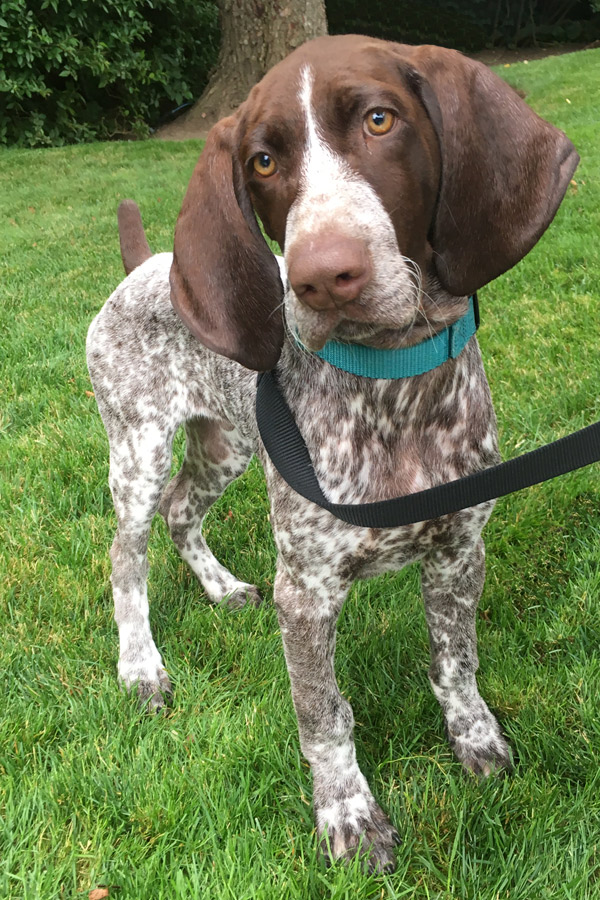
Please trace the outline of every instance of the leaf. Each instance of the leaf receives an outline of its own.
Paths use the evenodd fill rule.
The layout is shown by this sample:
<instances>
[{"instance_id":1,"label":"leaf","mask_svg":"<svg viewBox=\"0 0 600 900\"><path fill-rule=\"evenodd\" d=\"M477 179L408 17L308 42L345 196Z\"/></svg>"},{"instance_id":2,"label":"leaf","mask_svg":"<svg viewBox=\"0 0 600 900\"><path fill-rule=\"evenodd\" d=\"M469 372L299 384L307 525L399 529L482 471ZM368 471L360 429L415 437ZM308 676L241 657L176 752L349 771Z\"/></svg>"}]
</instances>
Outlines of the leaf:
<instances>
[{"instance_id":1,"label":"leaf","mask_svg":"<svg viewBox=\"0 0 600 900\"><path fill-rule=\"evenodd\" d=\"M89 892L89 900L103 900L103 898L109 897L109 889L106 887L100 887L95 889L94 889Z\"/></svg>"}]
</instances>

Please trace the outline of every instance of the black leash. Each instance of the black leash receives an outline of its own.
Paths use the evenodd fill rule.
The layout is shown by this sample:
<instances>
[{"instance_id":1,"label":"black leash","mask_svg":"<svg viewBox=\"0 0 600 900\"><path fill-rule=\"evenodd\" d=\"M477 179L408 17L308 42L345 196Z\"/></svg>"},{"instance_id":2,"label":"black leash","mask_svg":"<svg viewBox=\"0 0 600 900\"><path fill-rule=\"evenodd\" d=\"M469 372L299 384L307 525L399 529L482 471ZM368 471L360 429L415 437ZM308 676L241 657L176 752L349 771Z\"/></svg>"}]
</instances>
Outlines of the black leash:
<instances>
[{"instance_id":1,"label":"black leash","mask_svg":"<svg viewBox=\"0 0 600 900\"><path fill-rule=\"evenodd\" d=\"M583 467L600 460L600 422L516 458L457 480L423 491L397 498L366 504L335 504L328 501L319 486L307 448L280 390L274 371L259 374L257 386L256 413L260 435L268 454L280 475L299 494L347 523L363 527L391 528L434 519L511 493Z\"/></svg>"}]
</instances>

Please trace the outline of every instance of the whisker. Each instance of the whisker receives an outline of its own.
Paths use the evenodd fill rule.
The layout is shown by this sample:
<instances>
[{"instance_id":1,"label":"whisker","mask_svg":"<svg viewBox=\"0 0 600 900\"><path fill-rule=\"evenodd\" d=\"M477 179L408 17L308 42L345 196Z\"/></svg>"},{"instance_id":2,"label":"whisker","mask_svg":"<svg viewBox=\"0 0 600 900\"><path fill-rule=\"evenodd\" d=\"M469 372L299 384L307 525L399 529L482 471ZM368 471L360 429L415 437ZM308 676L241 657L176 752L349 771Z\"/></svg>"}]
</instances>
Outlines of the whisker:
<instances>
[{"instance_id":1,"label":"whisker","mask_svg":"<svg viewBox=\"0 0 600 900\"><path fill-rule=\"evenodd\" d=\"M401 256L409 271L409 274L413 276L413 295L411 299L413 307L413 318L408 330L410 332L414 326L419 312L419 300L423 292L423 282L422 271L419 265L412 259L405 256Z\"/></svg>"},{"instance_id":2,"label":"whisker","mask_svg":"<svg viewBox=\"0 0 600 900\"><path fill-rule=\"evenodd\" d=\"M283 309L283 308L285 304L285 298L268 314L267 321L277 312Z\"/></svg>"},{"instance_id":3,"label":"whisker","mask_svg":"<svg viewBox=\"0 0 600 900\"><path fill-rule=\"evenodd\" d=\"M435 333L426 311L424 307L420 311L423 318L428 328L430 337L433 337ZM428 300L439 310L439 306L435 300L424 290L421 294Z\"/></svg>"},{"instance_id":4,"label":"whisker","mask_svg":"<svg viewBox=\"0 0 600 900\"><path fill-rule=\"evenodd\" d=\"M268 314L267 322L276 312L283 311L283 319L284 329L288 336L293 352L299 355L312 358L314 355L301 341L298 335L290 326L285 313L286 295L285 291L283 300Z\"/></svg>"},{"instance_id":5,"label":"whisker","mask_svg":"<svg viewBox=\"0 0 600 900\"><path fill-rule=\"evenodd\" d=\"M300 356L307 358L314 358L314 354L302 343L298 334L293 331L284 315L284 327L289 337L293 352Z\"/></svg>"}]
</instances>

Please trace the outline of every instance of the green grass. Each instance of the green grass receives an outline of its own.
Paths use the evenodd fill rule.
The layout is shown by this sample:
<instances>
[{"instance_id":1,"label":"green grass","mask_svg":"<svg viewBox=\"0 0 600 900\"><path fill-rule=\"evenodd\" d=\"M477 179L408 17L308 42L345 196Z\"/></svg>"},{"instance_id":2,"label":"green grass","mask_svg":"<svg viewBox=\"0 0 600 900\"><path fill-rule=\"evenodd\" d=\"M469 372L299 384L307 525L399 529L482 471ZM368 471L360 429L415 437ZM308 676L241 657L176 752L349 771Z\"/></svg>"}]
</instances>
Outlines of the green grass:
<instances>
[{"instance_id":1,"label":"green grass","mask_svg":"<svg viewBox=\"0 0 600 900\"><path fill-rule=\"evenodd\" d=\"M341 687L354 706L358 755L373 790L404 836L392 877L365 877L355 864L327 871L316 861L308 769L301 758L271 591L275 563L263 479L257 465L229 491L209 518L209 542L235 574L262 587L269 601L259 610L211 609L157 520L151 540L151 616L154 633L177 688L171 717L148 718L117 688L117 634L112 618L108 552L115 526L107 482L107 444L86 372L83 343L90 320L122 276L114 214L118 200L131 195L140 203L153 249L170 248L174 221L200 145L147 142L0 154L1 226L0 380L1 558L0 896L27 900L82 897L102 883L120 900L320 898L399 898L480 900L600 897L600 516L600 487L597 465L501 501L487 529L488 575L478 623L481 691L500 717L520 762L512 778L479 782L462 774L442 736L441 714L427 683L428 649L415 569L355 586L341 618L337 668ZM526 260L481 293L483 324L479 337L499 418L503 453L508 458L600 418L600 50L501 69L539 111L568 131L583 159L552 228Z\"/></svg>"}]
</instances>

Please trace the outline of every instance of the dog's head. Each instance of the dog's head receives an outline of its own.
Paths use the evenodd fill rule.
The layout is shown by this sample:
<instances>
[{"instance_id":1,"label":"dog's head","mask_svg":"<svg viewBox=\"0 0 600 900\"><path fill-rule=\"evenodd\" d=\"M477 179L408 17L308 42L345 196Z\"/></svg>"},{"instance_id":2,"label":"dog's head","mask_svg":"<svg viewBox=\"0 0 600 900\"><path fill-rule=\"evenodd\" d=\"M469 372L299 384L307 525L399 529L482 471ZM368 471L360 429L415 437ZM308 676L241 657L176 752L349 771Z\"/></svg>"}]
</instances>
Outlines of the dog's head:
<instances>
[{"instance_id":1,"label":"dog's head","mask_svg":"<svg viewBox=\"0 0 600 900\"><path fill-rule=\"evenodd\" d=\"M256 370L267 370L277 363L283 340L282 286L277 263L263 238L254 215L256 211L266 231L284 250L291 290L286 297L286 316L308 348L317 349L332 335L359 341L384 330L409 328L420 302L421 273L432 273L450 295L461 297L476 290L514 265L532 248L554 217L579 158L564 133L538 117L513 90L486 67L451 50L429 46L411 47L358 36L321 37L300 47L268 73L234 115L213 127L191 179L176 228L171 283L172 304L193 333L208 347Z\"/></svg>"}]
</instances>

